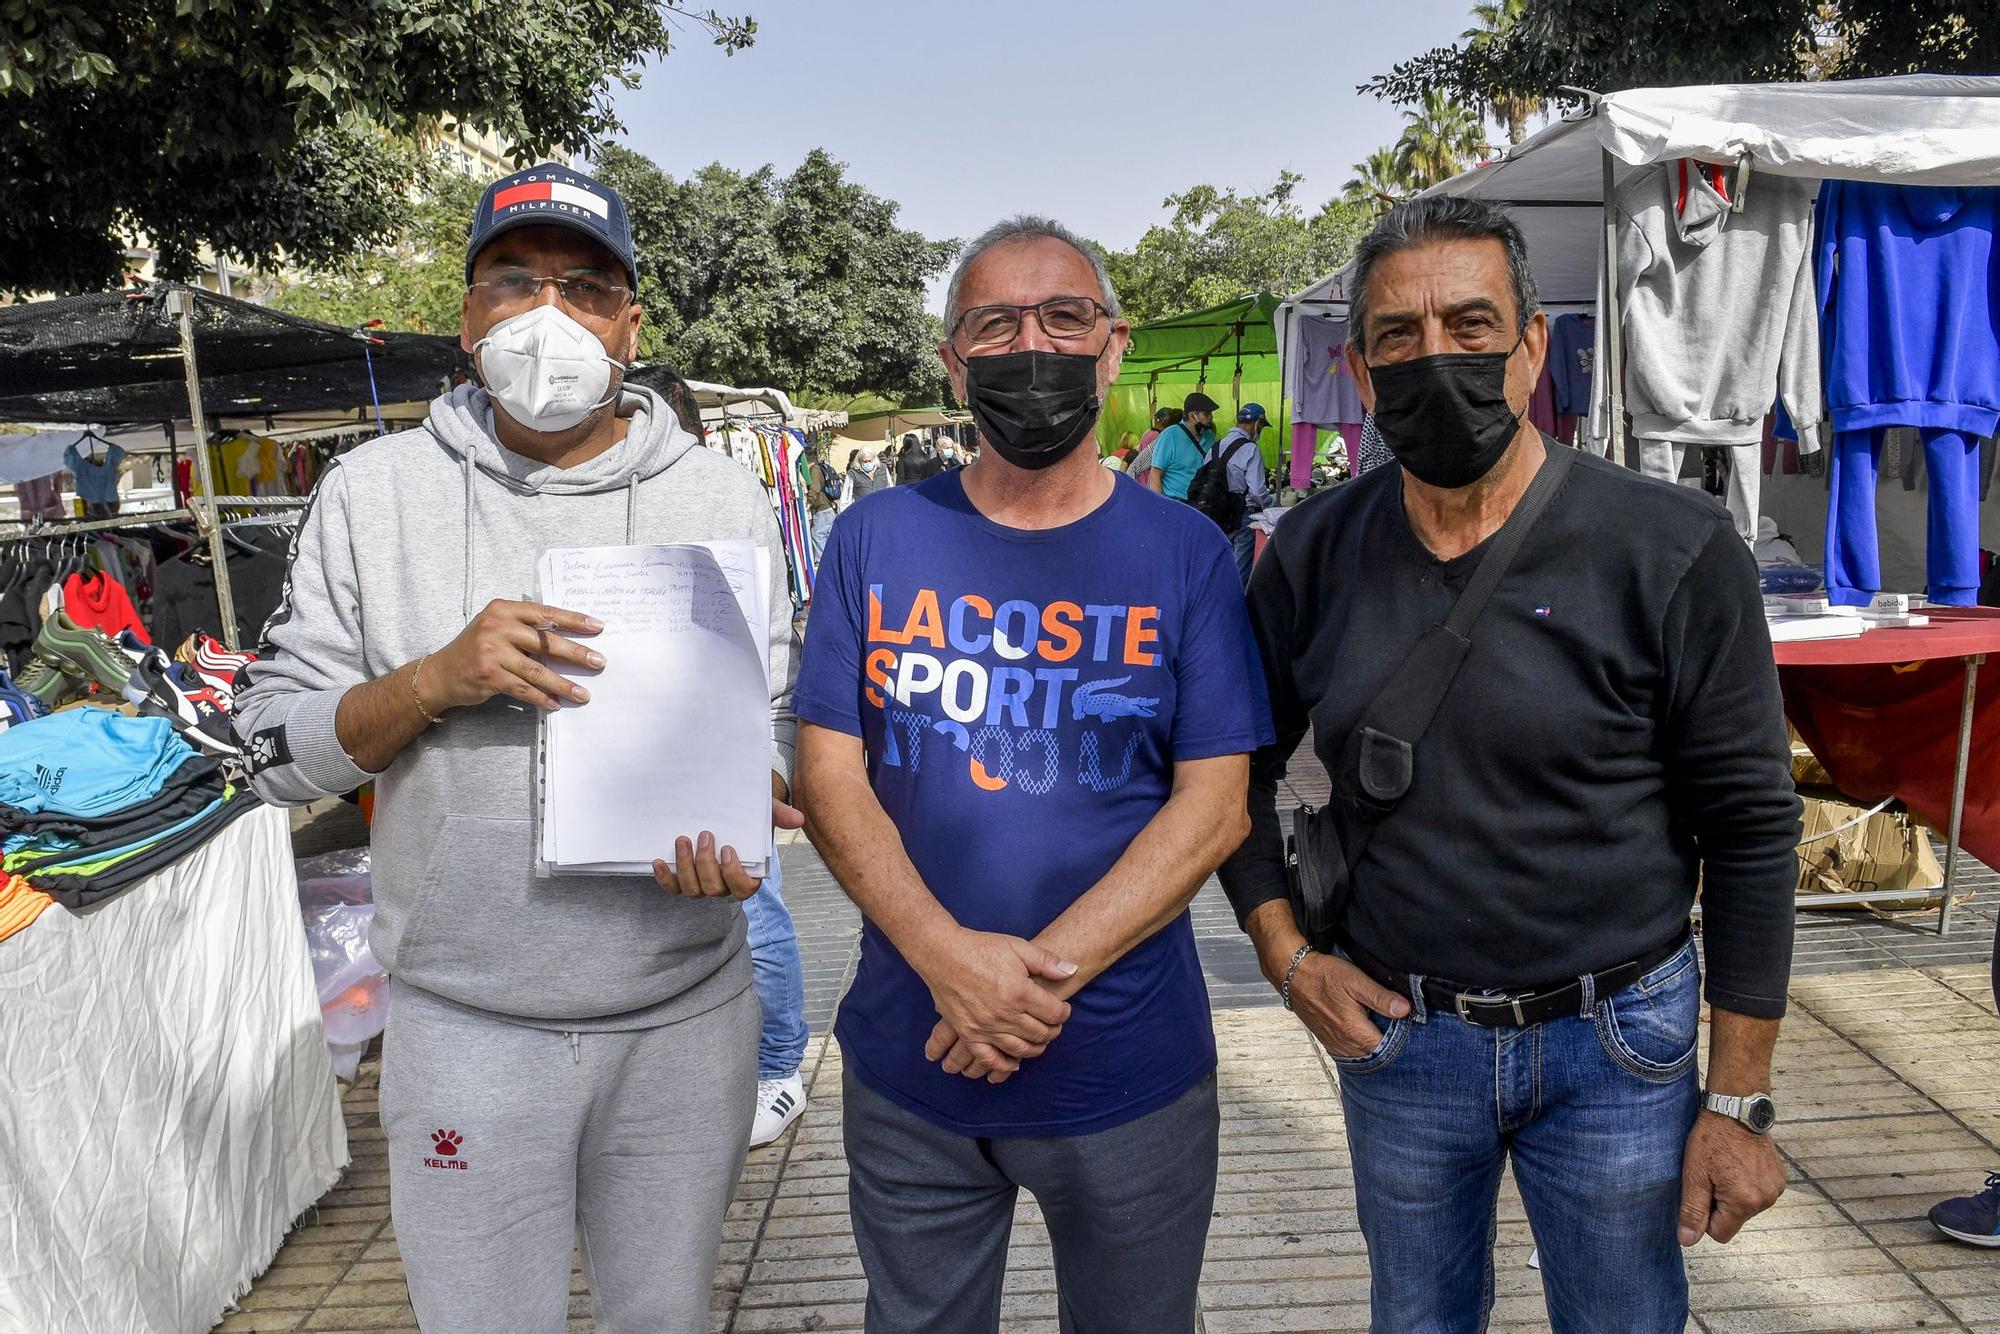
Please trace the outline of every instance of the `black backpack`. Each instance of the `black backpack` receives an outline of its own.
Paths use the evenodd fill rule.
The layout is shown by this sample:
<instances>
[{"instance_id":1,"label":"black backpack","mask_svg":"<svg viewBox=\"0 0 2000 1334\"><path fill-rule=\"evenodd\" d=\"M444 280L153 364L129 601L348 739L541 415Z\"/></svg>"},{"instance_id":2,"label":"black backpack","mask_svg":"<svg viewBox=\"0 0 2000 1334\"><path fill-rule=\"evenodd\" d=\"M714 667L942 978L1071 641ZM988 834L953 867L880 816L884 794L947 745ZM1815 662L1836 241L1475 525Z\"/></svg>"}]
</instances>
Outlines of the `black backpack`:
<instances>
[{"instance_id":1,"label":"black backpack","mask_svg":"<svg viewBox=\"0 0 2000 1334\"><path fill-rule=\"evenodd\" d=\"M1246 503L1245 495L1231 490L1228 483L1228 465L1238 450L1252 443L1247 437L1238 437L1226 451L1218 451L1202 464L1190 483L1187 495L1188 503L1212 519L1226 533L1234 534L1243 522Z\"/></svg>"},{"instance_id":2,"label":"black backpack","mask_svg":"<svg viewBox=\"0 0 2000 1334\"><path fill-rule=\"evenodd\" d=\"M812 465L817 474L817 484L821 495L829 502L838 502L843 492L845 479L842 473L832 468L823 458Z\"/></svg>"}]
</instances>

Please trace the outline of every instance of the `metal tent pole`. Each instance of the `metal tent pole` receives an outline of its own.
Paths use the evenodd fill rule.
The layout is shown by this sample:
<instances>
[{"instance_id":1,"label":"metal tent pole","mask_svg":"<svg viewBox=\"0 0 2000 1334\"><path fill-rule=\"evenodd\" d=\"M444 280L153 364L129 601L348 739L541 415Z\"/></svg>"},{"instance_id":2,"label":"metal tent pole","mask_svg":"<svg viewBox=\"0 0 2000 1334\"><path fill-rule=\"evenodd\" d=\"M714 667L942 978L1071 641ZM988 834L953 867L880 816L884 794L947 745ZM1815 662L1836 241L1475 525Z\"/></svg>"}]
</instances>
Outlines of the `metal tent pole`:
<instances>
[{"instance_id":1,"label":"metal tent pole","mask_svg":"<svg viewBox=\"0 0 2000 1334\"><path fill-rule=\"evenodd\" d=\"M216 591L221 639L231 651L239 648L234 603L229 576L224 541L214 500L215 493L201 393L192 316L194 300L191 290L176 286L167 293L167 310L178 319L194 443L196 493L189 501L198 534L207 539Z\"/></svg>"},{"instance_id":2,"label":"metal tent pole","mask_svg":"<svg viewBox=\"0 0 2000 1334\"><path fill-rule=\"evenodd\" d=\"M1604 282L1600 318L1604 323L1606 354L1607 456L1636 469L1638 465L1637 453L1629 448L1624 427L1623 358L1622 320L1618 292L1614 159L1608 150L1602 150L1602 210L1604 251L1603 260Z\"/></svg>"},{"instance_id":3,"label":"metal tent pole","mask_svg":"<svg viewBox=\"0 0 2000 1334\"><path fill-rule=\"evenodd\" d=\"M1963 697L1955 768L1949 834L1942 900L1937 931L1941 936L1949 933L1956 868L1959 857L1963 814L1979 671L1985 660L1984 653L1966 657Z\"/></svg>"}]
</instances>

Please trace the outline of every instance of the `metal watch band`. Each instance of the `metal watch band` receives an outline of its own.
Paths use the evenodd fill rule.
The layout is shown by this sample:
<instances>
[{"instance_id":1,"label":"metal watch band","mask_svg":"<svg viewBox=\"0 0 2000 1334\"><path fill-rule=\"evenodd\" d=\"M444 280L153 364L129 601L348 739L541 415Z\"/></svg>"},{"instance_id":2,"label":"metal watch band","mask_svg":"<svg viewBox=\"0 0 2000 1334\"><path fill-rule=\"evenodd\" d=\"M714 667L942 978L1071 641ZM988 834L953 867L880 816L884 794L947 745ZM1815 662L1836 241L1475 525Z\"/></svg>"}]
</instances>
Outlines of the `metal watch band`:
<instances>
[{"instance_id":1,"label":"metal watch band","mask_svg":"<svg viewBox=\"0 0 2000 1334\"><path fill-rule=\"evenodd\" d=\"M1768 1094L1758 1093L1745 1096L1719 1094L1711 1091L1704 1091L1702 1103L1704 1109L1733 1120L1755 1133L1762 1134L1768 1133L1770 1126L1768 1122L1761 1127L1753 1122L1751 1111L1752 1104L1760 1102L1774 1107Z\"/></svg>"}]
</instances>

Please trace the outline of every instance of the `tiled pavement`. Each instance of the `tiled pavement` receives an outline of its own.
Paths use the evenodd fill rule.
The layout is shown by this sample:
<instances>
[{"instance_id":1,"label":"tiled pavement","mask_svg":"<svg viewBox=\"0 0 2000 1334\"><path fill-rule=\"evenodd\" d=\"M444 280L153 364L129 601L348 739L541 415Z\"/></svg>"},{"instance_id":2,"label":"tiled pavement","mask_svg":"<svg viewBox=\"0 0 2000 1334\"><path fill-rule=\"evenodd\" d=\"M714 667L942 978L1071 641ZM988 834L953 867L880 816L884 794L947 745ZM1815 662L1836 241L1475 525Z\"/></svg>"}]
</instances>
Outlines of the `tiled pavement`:
<instances>
[{"instance_id":1,"label":"tiled pavement","mask_svg":"<svg viewBox=\"0 0 2000 1334\"><path fill-rule=\"evenodd\" d=\"M1691 1257L1696 1329L1721 1334L1917 1329L2000 1334L2000 1254L1941 1242L1922 1218L1933 1199L1972 1188L2000 1159L2000 1032L1986 973L2000 879L1976 864L1965 882L1979 897L1957 914L1950 939L1930 934L1930 917L1897 924L1850 913L1801 915L1798 970L1773 1082L1786 1118L1779 1136L1792 1183L1783 1201L1728 1248L1705 1242ZM1213 884L1196 901L1195 926L1216 1012L1224 1115L1220 1188L1201 1290L1205 1334L1366 1329L1366 1271L1331 1064L1293 1020L1275 1005ZM711 1318L714 1333L859 1329L863 1284L847 1226L839 1127L840 1051L823 1036L855 950L855 914L805 843L785 849L786 884L807 962L812 1109L790 1134L752 1155L727 1223ZM387 1208L387 1169L370 1064L346 1100L355 1163L222 1328L229 1331L413 1331ZM1032 1199L1022 1199L1008 1278L1007 1330L1054 1334L1053 1267ZM1500 1204L1498 1332L1546 1329L1526 1219L1510 1184ZM589 1330L588 1298L580 1277L573 1280L572 1330Z\"/></svg>"}]
</instances>

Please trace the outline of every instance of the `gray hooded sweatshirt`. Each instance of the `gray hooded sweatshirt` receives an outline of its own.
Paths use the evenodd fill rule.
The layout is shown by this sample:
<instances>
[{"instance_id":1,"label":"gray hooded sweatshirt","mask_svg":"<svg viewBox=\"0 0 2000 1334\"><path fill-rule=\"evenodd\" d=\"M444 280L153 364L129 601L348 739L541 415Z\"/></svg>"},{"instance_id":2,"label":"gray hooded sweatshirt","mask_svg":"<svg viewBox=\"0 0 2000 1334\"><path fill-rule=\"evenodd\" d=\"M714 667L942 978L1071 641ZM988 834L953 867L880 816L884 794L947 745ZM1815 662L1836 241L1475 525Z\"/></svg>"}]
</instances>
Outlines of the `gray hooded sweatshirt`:
<instances>
[{"instance_id":1,"label":"gray hooded sweatshirt","mask_svg":"<svg viewBox=\"0 0 2000 1334\"><path fill-rule=\"evenodd\" d=\"M536 596L536 563L546 548L746 538L762 542L780 572L785 558L773 512L758 482L738 463L699 445L652 390L627 387L619 409L631 418L628 437L602 456L564 470L511 453L493 437L486 391L468 384L435 400L424 426L371 442L338 459L321 478L295 540L286 590L238 701L237 729L246 742L254 790L267 801L290 806L353 790L370 778L341 748L334 715L345 691L447 645L488 601ZM398 979L464 1005L531 1024L568 1030L643 1028L689 1018L734 998L750 983L743 914L733 899L682 899L645 877L539 877L535 866L533 780L539 711L502 696L481 706L453 711L402 751L378 777L373 831L374 953ZM769 607L772 769L789 776L793 734L789 705L795 670L791 599L779 577ZM684 832L658 830L662 850Z\"/></svg>"},{"instance_id":2,"label":"gray hooded sweatshirt","mask_svg":"<svg viewBox=\"0 0 2000 1334\"><path fill-rule=\"evenodd\" d=\"M1733 169L1726 173L1720 190L1700 163L1669 160L1623 175L1616 189L1619 294L1624 332L1626 402L1634 436L1684 445L1739 446L1761 442L1765 415L1781 397L1806 451L1817 449L1821 407L1819 340L1811 239L1817 180L1764 175L1750 177L1741 214L1732 209ZM1590 435L1601 454L1610 435L1604 378L1606 325L1600 320Z\"/></svg>"}]
</instances>

